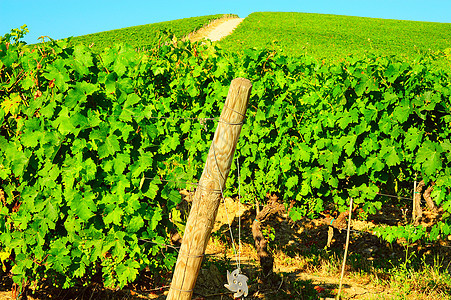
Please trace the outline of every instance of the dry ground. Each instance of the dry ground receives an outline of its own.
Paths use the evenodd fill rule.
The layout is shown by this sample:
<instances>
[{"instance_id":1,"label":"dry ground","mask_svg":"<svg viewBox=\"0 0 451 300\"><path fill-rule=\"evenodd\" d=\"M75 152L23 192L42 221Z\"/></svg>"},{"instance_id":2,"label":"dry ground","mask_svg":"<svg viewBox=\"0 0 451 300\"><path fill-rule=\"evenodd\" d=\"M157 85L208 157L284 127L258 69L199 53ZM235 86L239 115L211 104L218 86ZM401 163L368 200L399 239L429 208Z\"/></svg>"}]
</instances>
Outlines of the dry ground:
<instances>
[{"instance_id":1,"label":"dry ground","mask_svg":"<svg viewBox=\"0 0 451 300\"><path fill-rule=\"evenodd\" d=\"M237 229L240 216L242 225L241 234L242 243L241 260L241 269L249 278L250 299L325 299L333 297L338 289L346 232L335 231L330 249L326 248L328 232L328 226L320 219L314 220L304 219L293 223L286 215L276 216L263 227L274 234L274 240L269 243L275 259L274 268L276 276L268 282L262 282L257 256L252 239L251 227L256 214L251 207L241 205L238 210L238 202L229 198L220 206L213 234L207 249L207 262L199 277L195 290L199 295L209 299L223 299L226 291L219 282L226 282L225 270L217 270L226 267L223 262L230 261L228 266L230 271L236 268L235 258L227 220L231 221L238 253ZM393 207L386 207L384 211L370 217L370 221L353 220L351 224L352 231L342 293L344 299L399 299L400 295L394 284L390 285L390 275L382 270L405 260L406 248L402 246L402 242L389 244L368 232L378 224L395 224L403 220L402 212ZM418 256L431 254L433 252L445 259L441 262L450 269L449 244L445 242L441 245L414 245L414 249ZM406 299L446 299L451 294L445 295L429 290L424 293L412 292ZM316 290L317 295L305 296L302 292Z\"/></svg>"},{"instance_id":2,"label":"dry ground","mask_svg":"<svg viewBox=\"0 0 451 300\"><path fill-rule=\"evenodd\" d=\"M219 206L218 214L194 292L193 299L233 299L232 294L225 287L227 270L231 271L236 268L236 257L233 249L227 220L229 220L235 240L235 250L239 252L238 225L241 219L241 251L240 260L242 272L249 277L249 294L247 299L333 299L338 289L346 233L336 231L330 248L325 249L328 233L328 227L322 219L312 220L306 218L294 223L285 215L274 217L262 225L269 237L273 233L273 239L268 244L274 256L274 274L269 279L262 278L251 232L252 223L255 218L255 209L230 198ZM392 281L394 275L388 272L389 268L404 260L406 252L401 242L389 244L366 232L379 223L395 223L403 218L401 212L392 207L387 207L383 212L369 217L369 221L353 220L351 228L360 232L352 232L342 292L342 299L397 299L426 300L451 299L451 282L437 292L437 288L413 290L400 294L400 286ZM131 299L165 299L171 275L167 274L166 278L151 288L136 285L117 292L97 286L70 291L55 291L49 290L45 293L21 298L24 299L112 299L116 300ZM417 244L412 247L418 257L430 257L432 252L443 259L441 262L445 267L450 265L449 242L442 245ZM3 286L0 299L13 299L10 286Z\"/></svg>"}]
</instances>

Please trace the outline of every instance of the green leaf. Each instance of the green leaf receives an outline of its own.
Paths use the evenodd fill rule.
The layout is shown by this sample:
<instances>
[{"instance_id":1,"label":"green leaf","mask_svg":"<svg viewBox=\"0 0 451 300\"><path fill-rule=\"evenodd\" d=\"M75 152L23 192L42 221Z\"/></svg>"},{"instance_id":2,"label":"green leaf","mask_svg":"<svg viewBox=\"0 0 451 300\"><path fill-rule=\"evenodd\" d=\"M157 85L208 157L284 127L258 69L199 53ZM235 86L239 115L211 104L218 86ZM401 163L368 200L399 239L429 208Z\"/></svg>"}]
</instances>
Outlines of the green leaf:
<instances>
[{"instance_id":1,"label":"green leaf","mask_svg":"<svg viewBox=\"0 0 451 300\"><path fill-rule=\"evenodd\" d=\"M115 59L113 65L113 71L117 73L119 77L122 77L125 73L127 69L127 62L124 58L123 55L121 55Z\"/></svg>"},{"instance_id":2,"label":"green leaf","mask_svg":"<svg viewBox=\"0 0 451 300\"><path fill-rule=\"evenodd\" d=\"M397 102L398 100L398 96L395 94L391 92L388 91L384 93L383 97L383 101L391 104Z\"/></svg>"},{"instance_id":3,"label":"green leaf","mask_svg":"<svg viewBox=\"0 0 451 300\"><path fill-rule=\"evenodd\" d=\"M147 190L143 191L143 195L149 198L150 199L154 199L156 196L159 190L159 186L158 185L153 183L149 183Z\"/></svg>"},{"instance_id":4,"label":"green leaf","mask_svg":"<svg viewBox=\"0 0 451 300\"><path fill-rule=\"evenodd\" d=\"M398 77L400 73L399 68L400 67L396 64L390 64L384 73L384 77L385 75L388 79L388 82L393 83Z\"/></svg>"},{"instance_id":5,"label":"green leaf","mask_svg":"<svg viewBox=\"0 0 451 300\"><path fill-rule=\"evenodd\" d=\"M92 193L85 193L83 196L79 194L71 201L71 208L75 209L75 214L79 217L81 221L88 221L93 215L94 217L94 213L97 209L95 202L94 203L95 195Z\"/></svg>"},{"instance_id":6,"label":"green leaf","mask_svg":"<svg viewBox=\"0 0 451 300\"><path fill-rule=\"evenodd\" d=\"M265 119L266 117L265 113L262 109L258 109L255 117L255 121L258 122Z\"/></svg>"},{"instance_id":7,"label":"green leaf","mask_svg":"<svg viewBox=\"0 0 451 300\"><path fill-rule=\"evenodd\" d=\"M311 176L311 182L312 186L316 188L320 188L323 181L323 174L320 168L315 168L312 173Z\"/></svg>"},{"instance_id":8,"label":"green leaf","mask_svg":"<svg viewBox=\"0 0 451 300\"><path fill-rule=\"evenodd\" d=\"M311 150L309 146L307 144L303 143L298 143L297 145L298 147L293 149L294 153L294 155L300 159L301 161L308 162L310 158L310 154Z\"/></svg>"},{"instance_id":9,"label":"green leaf","mask_svg":"<svg viewBox=\"0 0 451 300\"><path fill-rule=\"evenodd\" d=\"M106 137L106 138L105 142L100 146L98 150L99 158L102 159L111 155L120 150L120 145L116 135L112 134L111 134Z\"/></svg>"},{"instance_id":10,"label":"green leaf","mask_svg":"<svg viewBox=\"0 0 451 300\"><path fill-rule=\"evenodd\" d=\"M407 132L405 136L404 143L407 149L411 151L414 151L421 143L423 135L423 131L422 131L415 127L410 127L407 131Z\"/></svg>"},{"instance_id":11,"label":"green leaf","mask_svg":"<svg viewBox=\"0 0 451 300\"><path fill-rule=\"evenodd\" d=\"M181 132L184 133L188 133L190 131L191 127L191 121L189 120L187 120L183 122L180 126Z\"/></svg>"},{"instance_id":12,"label":"green leaf","mask_svg":"<svg viewBox=\"0 0 451 300\"><path fill-rule=\"evenodd\" d=\"M153 231L155 230L160 220L161 222L162 218L162 210L160 207L156 207L152 212L152 216L149 223L148 230Z\"/></svg>"},{"instance_id":13,"label":"green leaf","mask_svg":"<svg viewBox=\"0 0 451 300\"><path fill-rule=\"evenodd\" d=\"M80 104L86 102L87 98L87 97L83 92L81 89L70 89L68 92L67 96L66 96L64 104L70 109L71 109L77 105L78 104Z\"/></svg>"},{"instance_id":14,"label":"green leaf","mask_svg":"<svg viewBox=\"0 0 451 300\"><path fill-rule=\"evenodd\" d=\"M55 85L61 92L65 92L68 88L68 84L66 83L70 81L70 79L69 75L64 67L58 68L52 66L48 68L50 69L50 71L46 73L43 74L44 78L48 79L49 81L54 80L55 84Z\"/></svg>"},{"instance_id":15,"label":"green leaf","mask_svg":"<svg viewBox=\"0 0 451 300\"><path fill-rule=\"evenodd\" d=\"M22 144L26 147L34 148L38 145L40 141L40 137L42 136L42 133L40 132L28 130L25 130L21 137Z\"/></svg>"},{"instance_id":16,"label":"green leaf","mask_svg":"<svg viewBox=\"0 0 451 300\"><path fill-rule=\"evenodd\" d=\"M283 172L285 173L289 171L291 168L292 161L290 156L287 155L280 159L280 167L282 171ZM263 169L263 166L260 167L260 165L259 165L260 169ZM264 163L264 160L260 161L263 163Z\"/></svg>"},{"instance_id":17,"label":"green leaf","mask_svg":"<svg viewBox=\"0 0 451 300\"><path fill-rule=\"evenodd\" d=\"M116 268L116 273L118 274L119 286L120 288L124 287L127 283L132 282L135 280L139 272L140 264L134 260L130 259L123 263L119 264Z\"/></svg>"},{"instance_id":18,"label":"green leaf","mask_svg":"<svg viewBox=\"0 0 451 300\"><path fill-rule=\"evenodd\" d=\"M294 175L292 176L287 180L285 185L287 189L292 189L296 186L298 185L299 180L297 175Z\"/></svg>"},{"instance_id":19,"label":"green leaf","mask_svg":"<svg viewBox=\"0 0 451 300\"><path fill-rule=\"evenodd\" d=\"M29 150L17 151L18 148L7 148L9 149L5 149L6 155L10 158L11 162L11 169L15 176L17 176L22 177L26 169L26 165L28 165L29 159L31 155L31 153Z\"/></svg>"},{"instance_id":20,"label":"green leaf","mask_svg":"<svg viewBox=\"0 0 451 300\"><path fill-rule=\"evenodd\" d=\"M336 143L337 146L344 149L346 154L349 156L353 153L355 149L355 145L357 138L357 136L355 135L346 135L348 136L344 136L340 137Z\"/></svg>"},{"instance_id":21,"label":"green leaf","mask_svg":"<svg viewBox=\"0 0 451 300\"><path fill-rule=\"evenodd\" d=\"M79 44L74 47L74 69L78 71L77 72L81 74L85 74L89 73L89 67L93 66L93 60L92 55L88 48L85 45Z\"/></svg>"},{"instance_id":22,"label":"green leaf","mask_svg":"<svg viewBox=\"0 0 451 300\"><path fill-rule=\"evenodd\" d=\"M119 206L116 206L113 210L106 215L103 220L104 220L105 224L109 224L112 223L116 225L120 225L121 221L121 218L124 212L123 211Z\"/></svg>"},{"instance_id":23,"label":"green leaf","mask_svg":"<svg viewBox=\"0 0 451 300\"><path fill-rule=\"evenodd\" d=\"M293 207L290 209L289 216L294 222L296 222L302 219L303 216L305 216L305 209L302 209L297 207Z\"/></svg>"},{"instance_id":24,"label":"green leaf","mask_svg":"<svg viewBox=\"0 0 451 300\"><path fill-rule=\"evenodd\" d=\"M143 126L143 130L146 134L148 138L148 139L152 140L155 139L158 135L158 129L155 125L151 123Z\"/></svg>"},{"instance_id":25,"label":"green leaf","mask_svg":"<svg viewBox=\"0 0 451 300\"><path fill-rule=\"evenodd\" d=\"M440 157L441 153L435 143L428 140L425 140L419 149L418 152L416 161L422 164L425 172L428 176L435 174L437 170L442 169L442 161Z\"/></svg>"},{"instance_id":26,"label":"green leaf","mask_svg":"<svg viewBox=\"0 0 451 300\"><path fill-rule=\"evenodd\" d=\"M123 174L127 166L130 162L130 157L128 154L122 153L118 153L114 159L113 160L113 164L115 171L116 174L119 175Z\"/></svg>"},{"instance_id":27,"label":"green leaf","mask_svg":"<svg viewBox=\"0 0 451 300\"><path fill-rule=\"evenodd\" d=\"M84 176L84 180L87 181L94 180L97 172L97 166L93 160L91 159L93 158L89 158L85 160L83 164Z\"/></svg>"},{"instance_id":28,"label":"green leaf","mask_svg":"<svg viewBox=\"0 0 451 300\"><path fill-rule=\"evenodd\" d=\"M393 112L394 117L398 120L398 122L402 124L403 123L407 121L410 115L411 110L410 106L406 105L400 105L395 108Z\"/></svg>"},{"instance_id":29,"label":"green leaf","mask_svg":"<svg viewBox=\"0 0 451 300\"><path fill-rule=\"evenodd\" d=\"M77 81L75 88L82 91L85 95L91 95L95 93L95 92L99 90L99 86L100 85L89 82L83 81Z\"/></svg>"},{"instance_id":30,"label":"green leaf","mask_svg":"<svg viewBox=\"0 0 451 300\"><path fill-rule=\"evenodd\" d=\"M380 152L381 157L383 157L386 162L387 165L391 167L392 166L398 165L400 163L400 159L394 146L392 146L387 143L382 143L381 149Z\"/></svg>"},{"instance_id":31,"label":"green leaf","mask_svg":"<svg viewBox=\"0 0 451 300\"><path fill-rule=\"evenodd\" d=\"M141 216L137 215L139 216L134 216L130 221L128 226L127 227L127 231L133 233L137 232L140 229L144 226L144 221Z\"/></svg>"},{"instance_id":32,"label":"green leaf","mask_svg":"<svg viewBox=\"0 0 451 300\"><path fill-rule=\"evenodd\" d=\"M171 150L174 151L180 143L180 135L177 133L172 133L172 135L171 135L164 140L163 143L160 148L160 151L162 154L166 154L170 152Z\"/></svg>"},{"instance_id":33,"label":"green leaf","mask_svg":"<svg viewBox=\"0 0 451 300\"><path fill-rule=\"evenodd\" d=\"M59 131L62 135L66 135L73 132L75 130L75 126L72 124L71 119L69 115L69 110L68 108L64 106L59 113L57 118L53 121L53 126L59 130Z\"/></svg>"},{"instance_id":34,"label":"green leaf","mask_svg":"<svg viewBox=\"0 0 451 300\"><path fill-rule=\"evenodd\" d=\"M433 192L432 190L431 196L434 202L438 205L439 205L445 200L446 196L446 191L442 188L440 188L434 187Z\"/></svg>"},{"instance_id":35,"label":"green leaf","mask_svg":"<svg viewBox=\"0 0 451 300\"><path fill-rule=\"evenodd\" d=\"M177 228L179 233L183 235L186 226L186 222L184 222L182 218L182 214L180 210L176 208L172 208L171 213L171 218L174 225L176 225Z\"/></svg>"},{"instance_id":36,"label":"green leaf","mask_svg":"<svg viewBox=\"0 0 451 300\"><path fill-rule=\"evenodd\" d=\"M123 108L128 108L126 107L132 106L141 101L141 99L137 94L133 93L128 95L127 94L127 98L125 102L124 103Z\"/></svg>"},{"instance_id":37,"label":"green leaf","mask_svg":"<svg viewBox=\"0 0 451 300\"><path fill-rule=\"evenodd\" d=\"M93 65L92 59L92 55L84 45L79 44L74 47L74 52L75 60L84 65L88 67Z\"/></svg>"},{"instance_id":38,"label":"green leaf","mask_svg":"<svg viewBox=\"0 0 451 300\"><path fill-rule=\"evenodd\" d=\"M451 152L451 141L447 140L443 140L445 141L441 141L440 144L440 145L444 151L446 151Z\"/></svg>"},{"instance_id":39,"label":"green leaf","mask_svg":"<svg viewBox=\"0 0 451 300\"><path fill-rule=\"evenodd\" d=\"M105 86L105 90L106 94L114 94L116 93L117 81L116 83L117 77L116 73L110 73L106 78Z\"/></svg>"},{"instance_id":40,"label":"green leaf","mask_svg":"<svg viewBox=\"0 0 451 300\"><path fill-rule=\"evenodd\" d=\"M70 253L69 247L66 244L65 238L59 238L50 243L49 255L45 263L49 263L52 267L54 269L59 273L64 274L68 267L71 263L71 258L68 254Z\"/></svg>"},{"instance_id":41,"label":"green leaf","mask_svg":"<svg viewBox=\"0 0 451 300\"><path fill-rule=\"evenodd\" d=\"M348 158L349 159L346 159L344 163L343 172L347 175L351 176L355 174L356 170L356 167L352 160Z\"/></svg>"},{"instance_id":42,"label":"green leaf","mask_svg":"<svg viewBox=\"0 0 451 300\"><path fill-rule=\"evenodd\" d=\"M167 205L169 210L170 210L175 207L179 204L181 200L181 196L179 192L176 190L170 190L169 193L164 193L168 191L167 190L166 187L163 192L161 194L162 198L167 200Z\"/></svg>"}]
</instances>

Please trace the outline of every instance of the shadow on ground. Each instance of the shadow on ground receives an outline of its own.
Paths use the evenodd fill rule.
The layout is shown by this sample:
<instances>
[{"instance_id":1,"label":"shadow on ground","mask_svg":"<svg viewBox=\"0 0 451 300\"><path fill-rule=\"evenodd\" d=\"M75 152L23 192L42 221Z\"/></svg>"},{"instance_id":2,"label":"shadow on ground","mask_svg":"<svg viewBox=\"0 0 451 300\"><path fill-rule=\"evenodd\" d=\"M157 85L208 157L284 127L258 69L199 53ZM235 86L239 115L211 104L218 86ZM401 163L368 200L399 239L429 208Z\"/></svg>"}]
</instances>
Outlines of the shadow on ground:
<instances>
[{"instance_id":1,"label":"shadow on ground","mask_svg":"<svg viewBox=\"0 0 451 300\"><path fill-rule=\"evenodd\" d=\"M285 215L277 215L262 224L262 228L269 241L269 247L274 257L274 273L266 278L262 276L255 249L251 229L255 216L255 210L246 206L239 215L236 210L228 208L228 217L224 216L224 204L221 204L213 233L195 286L193 299L233 299L233 293L225 288L227 270L232 271L237 268L228 225L224 220L229 217L234 220L230 226L237 244L239 216L241 215L241 238L242 246L240 263L242 272L248 277L249 294L247 299L333 299L337 293L347 231L339 231L335 229L330 247L326 247L329 227L322 217L315 220L305 218L294 222ZM346 269L346 274L360 274L357 278L346 276L343 286L344 299L370 299L375 295L383 298L389 294L389 284L383 284L390 281L390 270L406 264L407 253L411 270L419 269L426 264L433 264L435 260L440 259L442 265L450 271L451 259L448 244L413 243L407 248L402 241L387 243L369 232L376 224L385 224L394 225L401 224L404 216L393 207L388 207L378 214L368 216L367 221L353 220ZM171 275L160 276L160 282L150 281L151 276L143 271L138 282L119 291L104 288L99 284L64 290L47 287L34 294L27 290L19 299L115 299L165 299L170 283ZM12 299L11 282L8 278L2 278L0 289L0 299ZM374 277L381 283L377 286L373 285Z\"/></svg>"}]
</instances>

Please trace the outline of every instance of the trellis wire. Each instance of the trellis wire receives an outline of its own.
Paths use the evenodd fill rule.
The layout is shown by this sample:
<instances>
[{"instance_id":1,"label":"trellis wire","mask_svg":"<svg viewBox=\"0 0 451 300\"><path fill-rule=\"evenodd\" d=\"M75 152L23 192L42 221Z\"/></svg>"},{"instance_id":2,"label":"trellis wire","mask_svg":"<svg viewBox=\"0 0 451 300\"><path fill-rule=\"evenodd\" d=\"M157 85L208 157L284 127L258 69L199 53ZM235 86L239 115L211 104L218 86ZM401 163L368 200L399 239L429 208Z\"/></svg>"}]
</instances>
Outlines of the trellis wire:
<instances>
[{"instance_id":1,"label":"trellis wire","mask_svg":"<svg viewBox=\"0 0 451 300\"><path fill-rule=\"evenodd\" d=\"M217 162L216 158L216 154L214 146L214 142L213 140L212 144L214 152L215 160L217 169L218 169L218 181L221 191L221 195L224 206L224 207L226 214L226 218L228 225L231 238L231 240L233 251L235 256L235 260L238 267L239 263L237 252L235 247L235 243L232 230L230 221L229 220L228 212L226 203L225 202L223 191L223 188L220 182L220 178L219 176L221 176L224 178Z\"/></svg>"},{"instance_id":2,"label":"trellis wire","mask_svg":"<svg viewBox=\"0 0 451 300\"><path fill-rule=\"evenodd\" d=\"M179 183L184 183L184 184L200 186L199 183L193 182L184 181L170 180L160 179L162 178L155 176L157 177L150 178L152 177L142 177L147 180L152 180L156 179L161 181ZM383 193L376 193L376 195L384 196L399 199L408 200L412 200L414 199L406 197L394 195ZM342 189L350 190L350 188L344 188ZM427 201L423 200L421 201L424 203ZM239 177L239 172L238 175Z\"/></svg>"},{"instance_id":3,"label":"trellis wire","mask_svg":"<svg viewBox=\"0 0 451 300\"><path fill-rule=\"evenodd\" d=\"M231 236L233 251L235 255L235 259L240 270L242 245L241 242L241 217L239 217L238 223L239 249L237 254L235 246L235 242L230 222L228 215L228 211L224 198L223 188L220 183L220 191L223 201L226 214L226 218L229 226L229 231ZM216 121L221 122L221 118L201 118L195 117L157 116L141 116L129 115L125 117L141 117L149 119L170 119L193 120L199 120L201 123L207 121ZM239 161L237 157L238 181L238 214L240 214L241 195L240 176ZM157 179L161 181L169 182L184 183L190 185L195 185L201 188L203 187L198 184L200 183L192 182L169 180L165 180L158 177L151 178L147 177L142 178L152 180ZM411 198L383 193L377 193L377 195L382 196L393 198L413 201L415 199ZM215 158L216 163L218 168L218 175L224 177L217 163L216 159L216 155L215 150L214 152ZM348 228L347 232L348 236L350 231L356 231ZM242 125L242 122L238 124L228 124L231 125ZM414 183L416 185L416 177ZM212 145L214 150L214 143ZM420 201L425 202L424 199ZM113 115L116 116L121 116L119 115Z\"/></svg>"},{"instance_id":4,"label":"trellis wire","mask_svg":"<svg viewBox=\"0 0 451 300\"><path fill-rule=\"evenodd\" d=\"M221 118L206 118L192 117L188 117L168 116L170 117L162 116L144 116L128 115L125 117L141 117L149 119L171 119L192 120L199 120L201 123L207 121L216 121L221 122ZM415 199L411 198L402 196L393 195L382 193L377 193L377 195L389 197L398 199L409 200L413 201ZM416 185L417 181L417 174L416 174L414 182L414 186ZM240 113L226 106L223 106L230 109L237 113ZM242 122L238 124L229 124L232 125L240 125L243 123ZM421 198L421 202L423 203L427 202ZM119 115L109 115L112 116L121 116ZM344 189L348 189L350 188L346 188ZM221 175L222 177L222 172ZM191 183L186 183L189 184Z\"/></svg>"}]
</instances>

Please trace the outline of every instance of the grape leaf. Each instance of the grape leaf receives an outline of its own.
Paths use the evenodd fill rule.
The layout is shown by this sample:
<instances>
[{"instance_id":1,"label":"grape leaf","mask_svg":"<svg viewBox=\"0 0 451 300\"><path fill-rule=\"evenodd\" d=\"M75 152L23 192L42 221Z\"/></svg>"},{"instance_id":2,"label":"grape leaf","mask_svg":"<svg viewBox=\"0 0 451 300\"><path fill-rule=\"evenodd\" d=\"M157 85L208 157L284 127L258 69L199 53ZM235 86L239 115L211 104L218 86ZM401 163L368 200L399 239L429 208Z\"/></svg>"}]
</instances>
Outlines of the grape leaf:
<instances>
[{"instance_id":1,"label":"grape leaf","mask_svg":"<svg viewBox=\"0 0 451 300\"><path fill-rule=\"evenodd\" d=\"M116 135L112 134L111 134L106 137L106 138L104 143L100 146L98 150L99 158L102 159L108 156L112 155L116 152L120 150L120 145Z\"/></svg>"},{"instance_id":2,"label":"grape leaf","mask_svg":"<svg viewBox=\"0 0 451 300\"><path fill-rule=\"evenodd\" d=\"M289 177L285 184L285 186L288 188L286 189L291 189L295 187L298 184L299 180L297 175L295 175L290 177Z\"/></svg>"},{"instance_id":3,"label":"grape leaf","mask_svg":"<svg viewBox=\"0 0 451 300\"><path fill-rule=\"evenodd\" d=\"M425 172L428 176L435 174L438 169L442 167L442 161L440 157L441 153L435 143L428 140L426 140L421 146L418 151L416 161L422 164Z\"/></svg>"}]
</instances>

